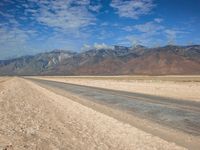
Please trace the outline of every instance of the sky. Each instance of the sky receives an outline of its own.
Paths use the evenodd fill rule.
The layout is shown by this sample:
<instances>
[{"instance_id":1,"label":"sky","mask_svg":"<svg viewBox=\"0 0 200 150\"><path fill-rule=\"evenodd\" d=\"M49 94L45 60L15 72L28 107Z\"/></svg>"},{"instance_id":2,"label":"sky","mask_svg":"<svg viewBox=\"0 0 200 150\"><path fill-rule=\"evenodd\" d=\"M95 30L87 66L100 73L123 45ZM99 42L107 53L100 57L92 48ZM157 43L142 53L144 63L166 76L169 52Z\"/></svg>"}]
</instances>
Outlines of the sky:
<instances>
[{"instance_id":1,"label":"sky","mask_svg":"<svg viewBox=\"0 0 200 150\"><path fill-rule=\"evenodd\" d=\"M42 52L51 51L57 49L77 51L82 51L94 48L109 48L114 45L133 46L138 44L150 47L162 46L169 44L183 45L194 44L200 44L200 0L0 0L0 59L5 59L22 56L23 55L30 55Z\"/></svg>"}]
</instances>

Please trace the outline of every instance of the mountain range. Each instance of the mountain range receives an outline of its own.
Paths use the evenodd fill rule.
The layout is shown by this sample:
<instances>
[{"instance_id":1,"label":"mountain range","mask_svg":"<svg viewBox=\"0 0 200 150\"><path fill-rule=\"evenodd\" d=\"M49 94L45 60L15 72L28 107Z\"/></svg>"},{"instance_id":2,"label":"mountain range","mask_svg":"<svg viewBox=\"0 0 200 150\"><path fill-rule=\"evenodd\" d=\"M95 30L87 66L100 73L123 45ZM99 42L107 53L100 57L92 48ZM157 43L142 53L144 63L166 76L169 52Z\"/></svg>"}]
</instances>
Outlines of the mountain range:
<instances>
[{"instance_id":1,"label":"mountain range","mask_svg":"<svg viewBox=\"0 0 200 150\"><path fill-rule=\"evenodd\" d=\"M0 75L200 75L200 45L193 45L183 46L169 45L161 47L150 48L140 45L133 47L115 46L112 48L104 48L98 49L94 48L83 52L75 52L59 50L55 50L51 52L43 53L31 56L25 56L17 58L6 60L0 60Z\"/></svg>"}]
</instances>

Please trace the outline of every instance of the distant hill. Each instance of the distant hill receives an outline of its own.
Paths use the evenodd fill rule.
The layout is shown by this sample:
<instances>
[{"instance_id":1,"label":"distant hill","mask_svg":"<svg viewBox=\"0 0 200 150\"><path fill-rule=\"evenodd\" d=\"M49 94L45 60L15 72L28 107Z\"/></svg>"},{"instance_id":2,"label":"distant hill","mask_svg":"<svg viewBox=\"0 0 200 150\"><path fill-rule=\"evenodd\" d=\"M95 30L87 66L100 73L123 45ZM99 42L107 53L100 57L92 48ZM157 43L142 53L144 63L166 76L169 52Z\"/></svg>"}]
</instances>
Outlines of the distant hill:
<instances>
[{"instance_id":1,"label":"distant hill","mask_svg":"<svg viewBox=\"0 0 200 150\"><path fill-rule=\"evenodd\" d=\"M114 46L114 48L102 49L92 49L84 52L78 53L67 51L59 51L59 50L46 53L41 53L34 56L28 56L20 57L15 59L5 60L0 61L0 75L127 75L132 75L136 74L147 75L179 75L200 75L200 45L180 46L168 45L163 47L149 48L139 45L137 46L133 47Z\"/></svg>"}]
</instances>

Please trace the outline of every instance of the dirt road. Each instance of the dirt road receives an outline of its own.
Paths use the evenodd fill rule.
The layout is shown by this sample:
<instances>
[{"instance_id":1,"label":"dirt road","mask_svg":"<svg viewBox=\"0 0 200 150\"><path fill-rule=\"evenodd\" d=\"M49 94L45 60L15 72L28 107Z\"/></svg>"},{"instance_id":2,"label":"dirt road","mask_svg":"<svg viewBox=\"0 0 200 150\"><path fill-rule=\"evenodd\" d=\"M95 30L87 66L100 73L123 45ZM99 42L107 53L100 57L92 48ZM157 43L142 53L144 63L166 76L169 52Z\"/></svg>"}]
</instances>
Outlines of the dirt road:
<instances>
[{"instance_id":1,"label":"dirt road","mask_svg":"<svg viewBox=\"0 0 200 150\"><path fill-rule=\"evenodd\" d=\"M143 131L133 126L96 111L77 102L65 96L58 94L60 92L53 92L47 88L47 89L36 84L31 81L19 78L12 78L0 84L0 149L14 149L18 150L29 149L64 149L108 149L180 149L184 149L183 147L179 146L172 142L168 142L159 137Z\"/></svg>"},{"instance_id":2,"label":"dirt road","mask_svg":"<svg viewBox=\"0 0 200 150\"><path fill-rule=\"evenodd\" d=\"M115 90L131 92L144 94L153 95L164 97L173 98L181 100L187 100L200 102L200 76L87 76L52 76L38 76L36 77L31 77L34 78L55 81L74 84L83 85L94 87L102 87L100 88Z\"/></svg>"},{"instance_id":3,"label":"dirt road","mask_svg":"<svg viewBox=\"0 0 200 150\"><path fill-rule=\"evenodd\" d=\"M72 93L81 97L84 97L89 100L103 104L108 105L111 107L129 111L129 112L144 118L152 120L167 126L181 130L185 132L200 136L200 102L184 101L154 96L142 94L126 92L122 91L117 91L99 88L85 86L59 82L43 80L35 79L31 79L31 80L41 84L39 85L46 85L64 90Z\"/></svg>"}]
</instances>

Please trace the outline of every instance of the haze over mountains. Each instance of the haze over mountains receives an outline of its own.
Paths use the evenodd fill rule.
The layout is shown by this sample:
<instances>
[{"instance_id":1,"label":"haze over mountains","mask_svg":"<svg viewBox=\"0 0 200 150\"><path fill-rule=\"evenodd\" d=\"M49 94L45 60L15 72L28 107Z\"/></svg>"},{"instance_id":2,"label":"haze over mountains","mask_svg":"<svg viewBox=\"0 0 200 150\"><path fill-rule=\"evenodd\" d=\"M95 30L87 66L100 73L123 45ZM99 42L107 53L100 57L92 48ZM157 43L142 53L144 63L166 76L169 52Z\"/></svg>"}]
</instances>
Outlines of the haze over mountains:
<instances>
[{"instance_id":1,"label":"haze over mountains","mask_svg":"<svg viewBox=\"0 0 200 150\"><path fill-rule=\"evenodd\" d=\"M138 46L132 47L114 46L114 48L109 48L93 49L79 53L67 51L59 50L54 51L46 53L42 53L32 56L25 56L13 59L0 61L0 75L135 75L139 74L144 75L177 75L175 74L186 75L193 74L195 75L200 74L200 45L179 46L169 45L163 47L149 48L145 47L141 45L136 45Z\"/></svg>"}]
</instances>

